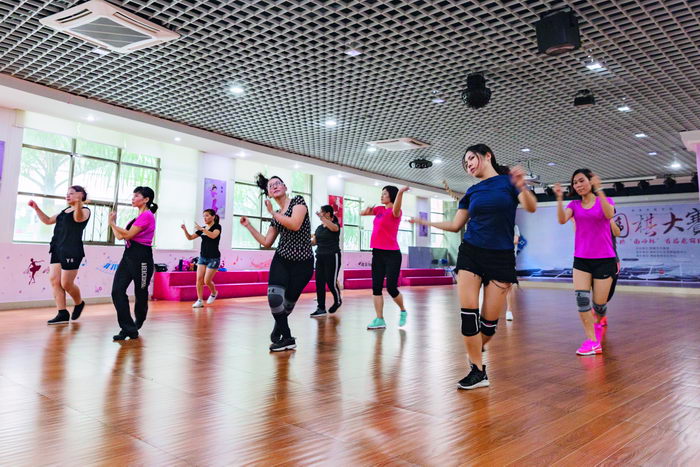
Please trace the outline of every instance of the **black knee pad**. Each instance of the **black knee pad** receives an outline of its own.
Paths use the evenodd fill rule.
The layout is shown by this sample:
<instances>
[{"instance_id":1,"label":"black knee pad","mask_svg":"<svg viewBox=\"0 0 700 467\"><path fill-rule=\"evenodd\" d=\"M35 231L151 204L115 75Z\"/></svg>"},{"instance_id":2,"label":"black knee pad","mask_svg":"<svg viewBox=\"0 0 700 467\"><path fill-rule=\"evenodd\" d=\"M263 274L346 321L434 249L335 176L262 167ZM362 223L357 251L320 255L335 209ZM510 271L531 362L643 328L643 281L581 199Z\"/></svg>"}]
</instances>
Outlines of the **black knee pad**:
<instances>
[{"instance_id":1,"label":"black knee pad","mask_svg":"<svg viewBox=\"0 0 700 467\"><path fill-rule=\"evenodd\" d=\"M480 329L479 322L479 308L473 309L461 308L461 328L463 336L474 336L478 334Z\"/></svg>"},{"instance_id":2,"label":"black knee pad","mask_svg":"<svg viewBox=\"0 0 700 467\"><path fill-rule=\"evenodd\" d=\"M606 315L607 309L607 304L603 304L601 305L594 303L593 304L593 308L595 312L598 316L603 317Z\"/></svg>"},{"instance_id":3,"label":"black knee pad","mask_svg":"<svg viewBox=\"0 0 700 467\"><path fill-rule=\"evenodd\" d=\"M496 332L497 326L499 319L493 320L488 320L480 316L480 331L483 335L488 336L493 336Z\"/></svg>"},{"instance_id":4,"label":"black knee pad","mask_svg":"<svg viewBox=\"0 0 700 467\"><path fill-rule=\"evenodd\" d=\"M268 286L268 301L271 311L273 314L285 312L284 303L285 288L277 286Z\"/></svg>"},{"instance_id":5,"label":"black knee pad","mask_svg":"<svg viewBox=\"0 0 700 467\"><path fill-rule=\"evenodd\" d=\"M575 290L576 300L579 312L582 313L590 311L591 307L591 292L588 290Z\"/></svg>"},{"instance_id":6,"label":"black knee pad","mask_svg":"<svg viewBox=\"0 0 700 467\"><path fill-rule=\"evenodd\" d=\"M397 287L387 287L387 291L392 298L396 298L400 293Z\"/></svg>"}]
</instances>

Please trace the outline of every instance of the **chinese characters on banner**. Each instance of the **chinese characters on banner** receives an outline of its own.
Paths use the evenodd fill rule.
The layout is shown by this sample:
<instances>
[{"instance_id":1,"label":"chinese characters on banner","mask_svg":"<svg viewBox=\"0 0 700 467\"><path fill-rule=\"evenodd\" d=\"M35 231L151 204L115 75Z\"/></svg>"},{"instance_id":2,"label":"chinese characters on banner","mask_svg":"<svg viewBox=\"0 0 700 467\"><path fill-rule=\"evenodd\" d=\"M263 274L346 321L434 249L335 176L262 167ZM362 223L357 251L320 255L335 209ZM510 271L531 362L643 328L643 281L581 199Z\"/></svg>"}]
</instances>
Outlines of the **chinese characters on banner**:
<instances>
[{"instance_id":1,"label":"chinese characters on banner","mask_svg":"<svg viewBox=\"0 0 700 467\"><path fill-rule=\"evenodd\" d=\"M638 206L618 206L614 222L621 228L621 234L617 241L618 256L621 258L623 267L645 269L646 271L638 271L639 278L652 280L656 279L667 280L700 281L700 204L675 204L673 205Z\"/></svg>"},{"instance_id":2,"label":"chinese characters on banner","mask_svg":"<svg viewBox=\"0 0 700 467\"><path fill-rule=\"evenodd\" d=\"M329 195L328 200L328 204L333 207L335 214L338 219L339 225L341 228L343 225L343 196Z\"/></svg>"}]
</instances>

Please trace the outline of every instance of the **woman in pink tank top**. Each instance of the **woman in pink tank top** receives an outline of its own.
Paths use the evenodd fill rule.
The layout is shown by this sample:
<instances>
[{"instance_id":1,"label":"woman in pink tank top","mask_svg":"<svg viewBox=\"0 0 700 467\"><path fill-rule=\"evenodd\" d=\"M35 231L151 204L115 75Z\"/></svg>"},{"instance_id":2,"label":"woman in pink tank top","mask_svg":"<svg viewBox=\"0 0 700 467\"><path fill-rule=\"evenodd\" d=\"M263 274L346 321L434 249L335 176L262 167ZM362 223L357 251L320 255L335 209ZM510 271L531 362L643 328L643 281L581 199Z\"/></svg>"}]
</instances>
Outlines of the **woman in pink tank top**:
<instances>
[{"instance_id":1,"label":"woman in pink tank top","mask_svg":"<svg viewBox=\"0 0 700 467\"><path fill-rule=\"evenodd\" d=\"M607 198L602 188L600 179L588 169L579 169L574 172L570 184L580 199L573 200L563 207L563 192L560 184L556 184L554 188L557 200L557 212L559 224L564 224L570 220L575 221L575 247L573 267L573 281L579 314L587 338L577 351L578 355L588 356L602 353L602 341L603 328L600 322L606 315L608 297L617 268L609 223L615 213L613 200ZM591 301L591 289L593 296Z\"/></svg>"},{"instance_id":2,"label":"woman in pink tank top","mask_svg":"<svg viewBox=\"0 0 700 467\"><path fill-rule=\"evenodd\" d=\"M366 207L360 215L366 216L373 215L374 221L370 244L372 251L372 288L376 318L368 325L367 329L384 329L386 326L383 315L383 298L382 291L385 278L387 291L400 309L399 327L405 326L407 313L404 307L403 297L397 288L402 258L397 238L402 213L401 209L403 194L410 188L404 187L399 190L396 186L388 185L383 188L380 200L383 206Z\"/></svg>"}]
</instances>

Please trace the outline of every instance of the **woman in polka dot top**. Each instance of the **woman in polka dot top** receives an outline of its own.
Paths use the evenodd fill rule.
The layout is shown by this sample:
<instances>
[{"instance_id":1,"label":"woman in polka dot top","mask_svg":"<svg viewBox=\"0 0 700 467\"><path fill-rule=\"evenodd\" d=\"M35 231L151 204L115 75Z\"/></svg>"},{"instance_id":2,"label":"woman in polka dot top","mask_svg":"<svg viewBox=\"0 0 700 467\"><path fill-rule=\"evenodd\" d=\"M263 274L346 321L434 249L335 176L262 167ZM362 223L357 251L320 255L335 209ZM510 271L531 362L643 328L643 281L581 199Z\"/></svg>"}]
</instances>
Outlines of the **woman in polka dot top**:
<instances>
[{"instance_id":1,"label":"woman in polka dot top","mask_svg":"<svg viewBox=\"0 0 700 467\"><path fill-rule=\"evenodd\" d=\"M264 236L252 226L245 216L240 219L241 223L262 246L271 248L279 234L280 240L270 267L268 286L268 301L275 323L271 336L270 351L282 351L296 348L296 343L288 324L288 316L292 311L299 297L313 275L314 263L311 242L310 220L307 206L302 196L291 198L287 195L287 188L281 178L274 176L268 179L260 173L255 180L257 184L267 197L274 199L279 208L275 210L270 199L265 199L265 206L272 220L267 232Z\"/></svg>"}]
</instances>

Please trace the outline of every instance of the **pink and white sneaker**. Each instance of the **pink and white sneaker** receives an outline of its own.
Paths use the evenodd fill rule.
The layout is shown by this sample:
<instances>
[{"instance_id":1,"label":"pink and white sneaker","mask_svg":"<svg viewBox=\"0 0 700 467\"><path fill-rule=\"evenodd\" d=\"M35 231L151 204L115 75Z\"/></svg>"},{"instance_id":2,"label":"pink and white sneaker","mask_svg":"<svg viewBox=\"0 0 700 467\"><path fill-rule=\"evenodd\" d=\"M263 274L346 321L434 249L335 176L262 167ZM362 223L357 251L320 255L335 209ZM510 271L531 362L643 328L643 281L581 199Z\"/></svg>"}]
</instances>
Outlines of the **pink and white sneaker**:
<instances>
[{"instance_id":1,"label":"pink and white sneaker","mask_svg":"<svg viewBox=\"0 0 700 467\"><path fill-rule=\"evenodd\" d=\"M586 356L590 356L602 353L602 348L601 344L597 341L591 340L587 340L582 343L581 347L576 351L577 355Z\"/></svg>"}]
</instances>

